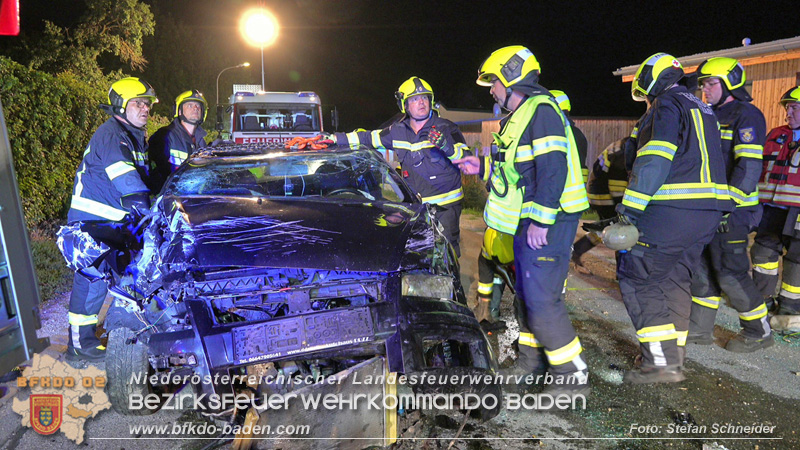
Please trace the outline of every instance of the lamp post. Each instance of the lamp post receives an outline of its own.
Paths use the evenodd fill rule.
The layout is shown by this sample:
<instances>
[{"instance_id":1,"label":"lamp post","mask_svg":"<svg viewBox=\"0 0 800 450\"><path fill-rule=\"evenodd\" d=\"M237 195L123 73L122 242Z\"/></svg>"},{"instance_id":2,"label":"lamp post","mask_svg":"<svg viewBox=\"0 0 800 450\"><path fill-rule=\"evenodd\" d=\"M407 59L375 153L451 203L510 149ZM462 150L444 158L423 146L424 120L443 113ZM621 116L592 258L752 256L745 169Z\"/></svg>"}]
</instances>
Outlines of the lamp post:
<instances>
[{"instance_id":1,"label":"lamp post","mask_svg":"<svg viewBox=\"0 0 800 450\"><path fill-rule=\"evenodd\" d=\"M215 104L219 106L219 98L218 94L219 90L219 79L222 73L230 69L246 67L247 67L251 66L249 62L245 62L243 63L238 65L227 67L221 70L218 75L216 81L216 100Z\"/></svg>"},{"instance_id":2,"label":"lamp post","mask_svg":"<svg viewBox=\"0 0 800 450\"><path fill-rule=\"evenodd\" d=\"M262 8L258 8L247 11L240 20L240 30L248 43L261 49L261 89L265 91L264 60L264 47L273 44L277 38L279 29L278 21L273 14L267 10Z\"/></svg>"}]
</instances>

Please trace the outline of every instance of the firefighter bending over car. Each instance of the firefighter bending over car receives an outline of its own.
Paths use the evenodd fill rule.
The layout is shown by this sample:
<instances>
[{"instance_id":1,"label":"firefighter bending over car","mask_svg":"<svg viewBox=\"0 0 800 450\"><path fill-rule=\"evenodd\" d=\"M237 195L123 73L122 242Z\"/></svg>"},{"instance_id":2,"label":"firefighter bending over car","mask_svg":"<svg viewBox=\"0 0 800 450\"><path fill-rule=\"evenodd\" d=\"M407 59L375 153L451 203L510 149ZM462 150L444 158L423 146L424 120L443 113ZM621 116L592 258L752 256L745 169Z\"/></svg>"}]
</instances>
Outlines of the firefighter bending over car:
<instances>
[{"instance_id":1,"label":"firefighter bending over car","mask_svg":"<svg viewBox=\"0 0 800 450\"><path fill-rule=\"evenodd\" d=\"M564 384L552 383L544 388L547 394L589 394L588 367L581 355L583 349L568 316L566 307L560 296L567 276L571 246L581 214L588 206L577 150L571 127L550 93L538 83L540 66L534 55L524 46L509 46L496 51L480 66L477 84L489 87L496 103L512 113L501 121L501 133L494 136L499 151L482 159L472 156L456 161L463 172L471 175L478 174L488 182L489 194L484 213L486 224L497 231L514 235L514 247L517 294L524 304L526 321L531 332L529 337L519 342L520 355L513 366L503 371L507 381L513 382L511 375L542 374L548 365L550 374Z\"/></svg>"},{"instance_id":2,"label":"firefighter bending over car","mask_svg":"<svg viewBox=\"0 0 800 450\"><path fill-rule=\"evenodd\" d=\"M742 331L727 343L726 349L733 352L751 352L774 345L763 298L749 273L750 263L747 253L749 232L757 225L761 215L757 186L762 166L762 154L766 131L766 121L761 111L750 103L752 99L745 89L746 74L742 65L734 58L716 57L702 62L697 69L698 79L704 93L706 103L710 104L720 124L722 153L725 161L730 194L736 205L732 213L725 215L712 240L704 249L694 268L691 288L692 302L689 334L686 342L707 345L712 344L715 318L724 292L730 301L731 306L738 311Z\"/></svg>"},{"instance_id":3,"label":"firefighter bending over car","mask_svg":"<svg viewBox=\"0 0 800 450\"><path fill-rule=\"evenodd\" d=\"M148 142L148 152L153 168L150 185L152 192L158 193L169 175L173 172L198 149L205 146L204 139L207 133L201 126L207 115L208 106L203 94L196 90L190 90L182 93L176 97L174 120L168 125L159 129L150 138Z\"/></svg>"},{"instance_id":4,"label":"firefighter bending over car","mask_svg":"<svg viewBox=\"0 0 800 450\"><path fill-rule=\"evenodd\" d=\"M112 116L96 130L84 152L83 160L77 170L68 217L68 225L60 230L58 244L69 264L76 271L69 306L69 338L66 356L67 360L103 361L106 350L96 335L98 316L108 290L105 275L115 262L116 250L124 246L124 225L128 216L133 213L143 214L150 209L149 190L145 183L148 177L149 164L145 140L145 130L152 104L158 101L155 92L150 84L140 78L128 77L113 83L108 93L108 103L100 107ZM118 223L119 229L102 225L109 223Z\"/></svg>"},{"instance_id":5,"label":"firefighter bending over car","mask_svg":"<svg viewBox=\"0 0 800 450\"><path fill-rule=\"evenodd\" d=\"M800 162L800 86L795 86L784 93L779 102L785 108L787 125L772 129L767 136L763 154L763 170L759 185L759 199L763 206L763 216L759 225L751 252L753 267L753 278L763 297L769 299L775 295L778 281L779 260L783 254L783 264L781 285L777 298L777 315L800 315L800 175L798 171Z\"/></svg>"},{"instance_id":6,"label":"firefighter bending over car","mask_svg":"<svg viewBox=\"0 0 800 450\"><path fill-rule=\"evenodd\" d=\"M714 236L724 212L734 209L726 185L725 164L720 147L720 132L712 109L678 83L684 75L681 64L673 56L658 52L643 62L636 73L632 85L632 95L635 100L648 102L650 106L640 122L637 140L638 151L622 201L617 207L620 222L634 224L640 230L640 238L630 251L621 254L617 272L622 297L637 334L642 356L642 365L625 373L622 381L630 383L678 382L685 379L683 368L691 305L689 290L692 263L698 259L703 248Z\"/></svg>"},{"instance_id":7,"label":"firefighter bending over car","mask_svg":"<svg viewBox=\"0 0 800 450\"><path fill-rule=\"evenodd\" d=\"M395 95L399 109L404 116L386 128L378 130L335 134L330 139L341 145L363 145L378 150L393 150L400 162L402 175L424 202L430 204L435 208L435 216L442 225L446 236L458 256L460 256L460 219L463 195L460 171L451 161L471 154L459 129L453 122L439 117L432 109L434 94L430 84L418 77L411 77L400 85Z\"/></svg>"}]
</instances>

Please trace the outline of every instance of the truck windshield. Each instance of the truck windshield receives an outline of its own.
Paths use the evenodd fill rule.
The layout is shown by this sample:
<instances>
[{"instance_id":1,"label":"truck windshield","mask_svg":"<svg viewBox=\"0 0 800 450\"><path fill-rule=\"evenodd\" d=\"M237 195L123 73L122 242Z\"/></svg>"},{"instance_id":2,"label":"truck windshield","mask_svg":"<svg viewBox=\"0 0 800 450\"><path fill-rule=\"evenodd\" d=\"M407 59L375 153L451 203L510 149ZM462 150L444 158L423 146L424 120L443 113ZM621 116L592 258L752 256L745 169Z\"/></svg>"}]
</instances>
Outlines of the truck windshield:
<instances>
[{"instance_id":1,"label":"truck windshield","mask_svg":"<svg viewBox=\"0 0 800 450\"><path fill-rule=\"evenodd\" d=\"M311 104L243 103L236 106L234 131L251 132L289 131L308 132L321 131L319 114L316 105Z\"/></svg>"}]
</instances>

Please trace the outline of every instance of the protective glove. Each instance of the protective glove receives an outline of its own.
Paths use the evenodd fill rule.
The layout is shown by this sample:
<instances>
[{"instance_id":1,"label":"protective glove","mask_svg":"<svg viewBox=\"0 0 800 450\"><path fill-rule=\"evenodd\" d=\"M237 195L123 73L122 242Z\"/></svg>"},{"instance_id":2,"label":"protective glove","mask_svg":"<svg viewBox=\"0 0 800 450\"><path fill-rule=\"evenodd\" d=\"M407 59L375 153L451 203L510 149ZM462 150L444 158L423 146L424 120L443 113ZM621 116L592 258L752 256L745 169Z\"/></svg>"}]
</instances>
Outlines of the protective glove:
<instances>
[{"instance_id":1,"label":"protective glove","mask_svg":"<svg viewBox=\"0 0 800 450\"><path fill-rule=\"evenodd\" d=\"M428 134L428 138L431 143L435 146L441 150L444 150L448 145L447 139L443 133L434 126L432 126Z\"/></svg>"},{"instance_id":2,"label":"protective glove","mask_svg":"<svg viewBox=\"0 0 800 450\"><path fill-rule=\"evenodd\" d=\"M332 145L336 145L337 141L335 134L322 133L320 138L317 142L317 144L327 145L328 146Z\"/></svg>"},{"instance_id":3,"label":"protective glove","mask_svg":"<svg viewBox=\"0 0 800 450\"><path fill-rule=\"evenodd\" d=\"M719 233L728 233L730 230L728 223L728 218L729 220L730 213L725 213L722 217L718 226L717 231Z\"/></svg>"},{"instance_id":4,"label":"protective glove","mask_svg":"<svg viewBox=\"0 0 800 450\"><path fill-rule=\"evenodd\" d=\"M632 225L636 226L639 218L642 213L638 210L626 208L623 204L619 203L615 208L615 210L618 214L618 222L624 225Z\"/></svg>"}]
</instances>

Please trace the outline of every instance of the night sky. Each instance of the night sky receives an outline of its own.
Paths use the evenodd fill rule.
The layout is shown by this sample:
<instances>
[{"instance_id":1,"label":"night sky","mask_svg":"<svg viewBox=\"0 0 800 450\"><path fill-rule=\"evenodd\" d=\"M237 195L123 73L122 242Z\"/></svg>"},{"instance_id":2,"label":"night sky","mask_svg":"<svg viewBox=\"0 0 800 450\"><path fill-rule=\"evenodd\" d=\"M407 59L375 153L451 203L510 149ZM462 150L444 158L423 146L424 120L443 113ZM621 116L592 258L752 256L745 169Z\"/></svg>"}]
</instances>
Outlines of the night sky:
<instances>
[{"instance_id":1,"label":"night sky","mask_svg":"<svg viewBox=\"0 0 800 450\"><path fill-rule=\"evenodd\" d=\"M397 112L393 94L402 81L415 74L432 84L436 98L448 108L490 110L493 104L487 89L474 84L478 67L493 50L507 45L520 44L529 47L542 65L541 83L548 88L564 90L571 97L574 116L614 116L635 117L641 114L641 106L631 100L629 87L611 72L623 66L638 64L655 52L664 51L679 56L739 46L746 36L755 44L800 35L800 22L797 18L800 2L688 1L677 2L501 1L269 0L153 0L155 11L168 11L212 39L192 58L208 66L210 74L197 82L212 86L218 70L248 60L253 67L225 72L220 83L220 98L229 95L231 82L260 84L260 54L258 48L248 47L236 28L242 11L262 3L277 16L282 28L277 43L264 51L267 90L312 90L320 94L327 109L334 104L339 111L343 129L375 127ZM62 21L75 14L75 1L21 1L24 27L27 14L58 14ZM180 43L162 43L177 49ZM48 5L45 12L37 5Z\"/></svg>"}]
</instances>

